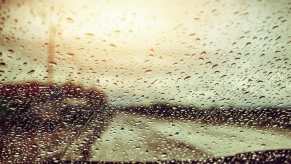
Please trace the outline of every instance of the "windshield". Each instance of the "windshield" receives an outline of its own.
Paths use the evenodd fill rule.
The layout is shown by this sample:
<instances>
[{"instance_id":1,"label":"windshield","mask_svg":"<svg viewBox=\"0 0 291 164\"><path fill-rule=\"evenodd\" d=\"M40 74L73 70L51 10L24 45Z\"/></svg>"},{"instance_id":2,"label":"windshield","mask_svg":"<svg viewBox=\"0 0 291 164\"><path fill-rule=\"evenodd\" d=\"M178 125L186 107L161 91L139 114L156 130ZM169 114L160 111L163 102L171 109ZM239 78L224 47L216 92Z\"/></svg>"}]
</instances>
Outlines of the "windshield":
<instances>
[{"instance_id":1,"label":"windshield","mask_svg":"<svg viewBox=\"0 0 291 164\"><path fill-rule=\"evenodd\" d=\"M218 0L214 1L198 0L122 0L88 0L84 1L70 0L0 0L0 162L7 163L41 161L153 161L188 160L209 162L217 160L260 160L264 161L277 159L290 161L291 137L291 49L290 22L291 4L290 0L258 0L254 1L236 0Z\"/></svg>"}]
</instances>

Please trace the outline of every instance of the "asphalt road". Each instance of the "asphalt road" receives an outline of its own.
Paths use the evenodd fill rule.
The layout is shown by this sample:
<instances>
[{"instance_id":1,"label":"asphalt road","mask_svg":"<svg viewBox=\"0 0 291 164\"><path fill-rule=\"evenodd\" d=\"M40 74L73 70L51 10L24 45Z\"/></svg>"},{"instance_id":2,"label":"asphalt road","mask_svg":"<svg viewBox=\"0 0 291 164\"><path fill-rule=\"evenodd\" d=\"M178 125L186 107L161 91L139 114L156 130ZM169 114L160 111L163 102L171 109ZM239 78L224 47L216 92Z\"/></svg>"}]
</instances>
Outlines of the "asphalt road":
<instances>
[{"instance_id":1,"label":"asphalt road","mask_svg":"<svg viewBox=\"0 0 291 164\"><path fill-rule=\"evenodd\" d=\"M283 149L291 149L291 130L278 130L251 128L228 125L211 125L203 124L192 121L172 121L121 112L114 117L113 120L105 131L98 140L96 140L91 149L92 153L91 160L111 160L122 161L135 160L139 161L164 160L177 159L175 160L202 159L211 157L226 156L233 155L237 153L262 150Z\"/></svg>"}]
</instances>

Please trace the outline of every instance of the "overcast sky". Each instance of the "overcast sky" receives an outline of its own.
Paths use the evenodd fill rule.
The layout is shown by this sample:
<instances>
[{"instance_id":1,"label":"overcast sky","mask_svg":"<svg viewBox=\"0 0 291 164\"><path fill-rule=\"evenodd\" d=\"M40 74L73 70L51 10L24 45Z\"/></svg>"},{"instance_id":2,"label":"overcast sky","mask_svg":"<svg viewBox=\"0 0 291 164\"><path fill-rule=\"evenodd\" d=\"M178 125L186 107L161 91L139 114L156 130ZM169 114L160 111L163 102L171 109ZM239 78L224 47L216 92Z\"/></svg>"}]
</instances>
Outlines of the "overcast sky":
<instances>
[{"instance_id":1,"label":"overcast sky","mask_svg":"<svg viewBox=\"0 0 291 164\"><path fill-rule=\"evenodd\" d=\"M287 21L290 16L290 3L286 0L275 1L271 0L253 1L237 0L210 1L186 0L146 0L130 0L68 1L12 0L0 5L0 14L4 19L0 20L0 49L2 53L1 62L6 62L1 67L1 77L4 82L31 80L47 81L46 77L48 30L52 23L57 29L54 81L60 83L73 80L86 86L101 88L108 94L110 104L119 105L148 104L155 102L163 102L189 104L200 107L219 106L291 106L291 78L290 29Z\"/></svg>"}]
</instances>

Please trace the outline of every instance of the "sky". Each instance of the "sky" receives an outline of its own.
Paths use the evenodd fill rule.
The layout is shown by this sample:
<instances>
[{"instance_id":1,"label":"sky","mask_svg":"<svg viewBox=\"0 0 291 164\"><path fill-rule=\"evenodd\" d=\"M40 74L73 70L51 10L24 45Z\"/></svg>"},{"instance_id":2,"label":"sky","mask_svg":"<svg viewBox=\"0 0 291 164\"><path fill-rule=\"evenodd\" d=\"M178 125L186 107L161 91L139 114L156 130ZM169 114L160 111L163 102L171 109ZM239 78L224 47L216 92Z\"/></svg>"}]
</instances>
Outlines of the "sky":
<instances>
[{"instance_id":1,"label":"sky","mask_svg":"<svg viewBox=\"0 0 291 164\"><path fill-rule=\"evenodd\" d=\"M56 28L53 70L53 82L60 83L71 82L101 89L108 95L109 103L113 105L130 105L149 104L159 102L192 105L203 108L215 106L255 107L262 106L275 106L282 107L291 106L291 59L290 48L291 38L290 23L291 3L286 0L273 1L269 0L248 1L242 0L218 0L214 1L186 0L126 0L122 1L114 0L83 1L69 0L11 0L0 3L0 47L1 57L0 76L3 83L17 82L34 80L44 82L48 81L47 75L49 34L50 27Z\"/></svg>"}]
</instances>

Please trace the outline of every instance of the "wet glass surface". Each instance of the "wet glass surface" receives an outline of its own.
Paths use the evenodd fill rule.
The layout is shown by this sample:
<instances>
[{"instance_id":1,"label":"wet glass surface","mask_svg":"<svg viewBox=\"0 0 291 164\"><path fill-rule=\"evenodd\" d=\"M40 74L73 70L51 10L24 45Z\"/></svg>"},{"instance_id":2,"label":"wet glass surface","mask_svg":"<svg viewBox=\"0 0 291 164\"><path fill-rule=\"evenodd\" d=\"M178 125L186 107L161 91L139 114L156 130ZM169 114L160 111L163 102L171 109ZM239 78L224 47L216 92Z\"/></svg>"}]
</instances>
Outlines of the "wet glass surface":
<instances>
[{"instance_id":1,"label":"wet glass surface","mask_svg":"<svg viewBox=\"0 0 291 164\"><path fill-rule=\"evenodd\" d=\"M274 1L270 0L244 1L219 0L213 1L154 0L140 1L128 0L122 1L112 0L88 1L67 0L53 1L33 0L0 0L0 163L62 162L66 163L87 161L161 161L174 163L179 161L208 163L219 162L269 162L286 163L291 162L290 150L291 146L291 83L290 24L291 2L287 0Z\"/></svg>"}]
</instances>

